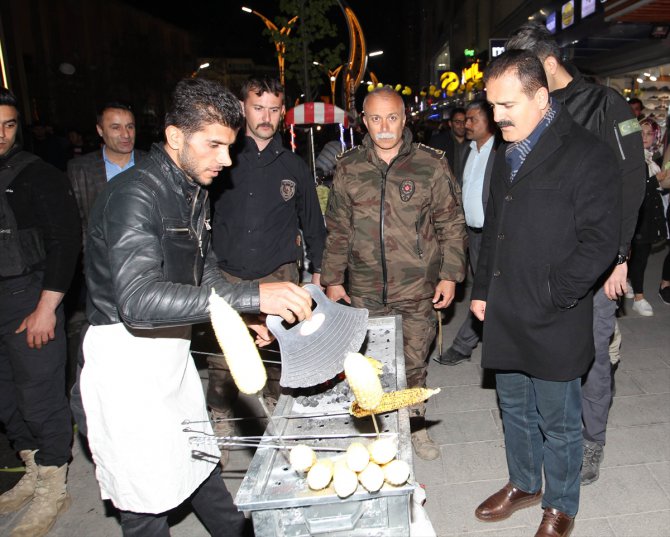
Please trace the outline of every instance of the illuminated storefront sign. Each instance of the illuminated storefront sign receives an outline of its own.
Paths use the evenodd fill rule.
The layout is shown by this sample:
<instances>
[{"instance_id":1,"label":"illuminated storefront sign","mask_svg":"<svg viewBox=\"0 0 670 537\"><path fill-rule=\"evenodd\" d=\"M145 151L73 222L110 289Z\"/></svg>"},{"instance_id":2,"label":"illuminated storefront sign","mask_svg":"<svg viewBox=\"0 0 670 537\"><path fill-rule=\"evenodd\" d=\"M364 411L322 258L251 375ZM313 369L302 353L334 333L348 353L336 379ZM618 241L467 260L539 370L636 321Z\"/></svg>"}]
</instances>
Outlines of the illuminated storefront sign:
<instances>
[{"instance_id":1,"label":"illuminated storefront sign","mask_svg":"<svg viewBox=\"0 0 670 537\"><path fill-rule=\"evenodd\" d=\"M570 26L574 23L574 0L570 0L563 5L561 10L561 14L562 30Z\"/></svg>"}]
</instances>

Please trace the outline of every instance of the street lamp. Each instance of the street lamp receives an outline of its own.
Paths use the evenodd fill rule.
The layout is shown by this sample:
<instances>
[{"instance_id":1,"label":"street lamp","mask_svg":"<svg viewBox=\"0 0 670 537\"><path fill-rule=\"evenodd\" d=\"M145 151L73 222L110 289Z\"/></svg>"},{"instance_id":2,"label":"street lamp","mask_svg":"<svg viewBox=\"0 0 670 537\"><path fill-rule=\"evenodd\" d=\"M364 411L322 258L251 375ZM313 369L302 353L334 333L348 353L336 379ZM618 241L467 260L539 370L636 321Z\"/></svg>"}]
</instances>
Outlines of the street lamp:
<instances>
[{"instance_id":1,"label":"street lamp","mask_svg":"<svg viewBox=\"0 0 670 537\"><path fill-rule=\"evenodd\" d=\"M206 69L210 67L210 63L208 62L204 62L206 63L203 63L192 73L191 78L196 78L200 71L204 69Z\"/></svg>"},{"instance_id":2,"label":"street lamp","mask_svg":"<svg viewBox=\"0 0 670 537\"><path fill-rule=\"evenodd\" d=\"M276 49L278 60L280 79L280 83L284 86L284 58L286 47L283 37L288 36L289 35L293 25L298 18L298 15L289 20L286 26L280 29L270 20L260 13L248 7L244 6L241 8L244 12L253 14L261 18L270 32L272 32L274 42Z\"/></svg>"},{"instance_id":3,"label":"street lamp","mask_svg":"<svg viewBox=\"0 0 670 537\"><path fill-rule=\"evenodd\" d=\"M318 62L314 61L313 64L317 66L322 67L327 73L329 78L331 90L331 101L334 106L335 104L335 91L336 81L337 77L341 70L344 66L344 64L339 66L333 70L328 69L324 66Z\"/></svg>"},{"instance_id":4,"label":"street lamp","mask_svg":"<svg viewBox=\"0 0 670 537\"><path fill-rule=\"evenodd\" d=\"M367 55L370 57L373 57L383 55L384 51L382 50L378 50L378 51L371 52Z\"/></svg>"}]
</instances>

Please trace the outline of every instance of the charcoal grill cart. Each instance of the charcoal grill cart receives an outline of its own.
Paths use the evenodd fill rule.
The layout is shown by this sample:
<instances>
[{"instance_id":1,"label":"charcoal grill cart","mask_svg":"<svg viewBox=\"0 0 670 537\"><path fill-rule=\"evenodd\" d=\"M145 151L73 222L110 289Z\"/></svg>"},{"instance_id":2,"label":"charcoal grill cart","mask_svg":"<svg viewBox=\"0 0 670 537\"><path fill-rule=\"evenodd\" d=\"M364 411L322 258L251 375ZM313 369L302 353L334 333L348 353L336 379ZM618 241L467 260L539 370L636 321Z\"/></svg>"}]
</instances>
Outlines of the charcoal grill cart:
<instances>
[{"instance_id":1,"label":"charcoal grill cart","mask_svg":"<svg viewBox=\"0 0 670 537\"><path fill-rule=\"evenodd\" d=\"M410 480L403 486L395 487L385 484L378 493L369 493L360 484L353 495L343 499L337 496L332 485L321 491L313 491L308 488L305 477L292 469L287 461L288 455L277 449L258 447L235 499L238 509L251 512L256 537L300 537L315 536L346 537L405 537L409 535L410 503L414 480L408 408L376 416L380 432L398 433L398 458L408 463L411 469ZM344 381L312 395L280 396L273 418L275 434L290 437L294 435L316 436L340 434L356 435L375 432L371 418L355 418L347 413L353 397ZM383 363L382 383L385 391L406 388L402 325L399 316L369 317L367 336L361 352ZM368 443L372 438L354 438L331 438L311 439L301 442L314 447L331 447L345 449L354 440ZM319 458L337 456L343 452L316 451Z\"/></svg>"}]
</instances>

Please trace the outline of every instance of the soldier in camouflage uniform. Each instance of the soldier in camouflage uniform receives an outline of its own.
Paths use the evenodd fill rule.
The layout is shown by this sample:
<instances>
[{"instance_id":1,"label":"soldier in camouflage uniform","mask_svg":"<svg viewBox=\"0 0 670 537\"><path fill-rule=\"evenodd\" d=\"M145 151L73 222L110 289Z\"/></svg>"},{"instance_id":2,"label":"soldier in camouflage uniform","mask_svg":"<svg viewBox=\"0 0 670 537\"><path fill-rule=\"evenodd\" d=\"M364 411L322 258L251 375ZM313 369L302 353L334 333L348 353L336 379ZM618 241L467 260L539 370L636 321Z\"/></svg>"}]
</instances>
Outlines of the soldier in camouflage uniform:
<instances>
[{"instance_id":1,"label":"soldier in camouflage uniform","mask_svg":"<svg viewBox=\"0 0 670 537\"><path fill-rule=\"evenodd\" d=\"M364 120L369 132L361 145L341 155L338 162L326 217L328 236L322 266L321 282L332 300L343 300L357 307L367 308L372 315L401 314L403 319L404 349L408 387L425 387L427 354L436 332L436 320L433 310L447 307L453 300L456 282L462 281L465 274L465 229L460 189L452 176L443 152L412 142L411 132L405 126L404 102L389 86L372 91L364 101ZM439 448L427 434L424 417L424 404L412 408L412 442L418 456L427 461L439 457ZM344 287L345 271L348 271L348 294Z\"/></svg>"}]
</instances>

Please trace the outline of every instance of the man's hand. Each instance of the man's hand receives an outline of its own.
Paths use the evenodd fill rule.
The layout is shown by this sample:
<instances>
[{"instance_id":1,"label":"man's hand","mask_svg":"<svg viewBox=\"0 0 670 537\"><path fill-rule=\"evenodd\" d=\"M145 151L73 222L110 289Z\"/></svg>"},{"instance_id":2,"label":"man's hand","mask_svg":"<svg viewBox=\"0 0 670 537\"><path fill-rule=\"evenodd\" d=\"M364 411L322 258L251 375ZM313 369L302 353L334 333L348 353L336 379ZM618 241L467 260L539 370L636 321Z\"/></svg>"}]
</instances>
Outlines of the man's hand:
<instances>
[{"instance_id":1,"label":"man's hand","mask_svg":"<svg viewBox=\"0 0 670 537\"><path fill-rule=\"evenodd\" d=\"M260 309L262 313L279 315L289 323L293 323L297 320L300 321L311 318L312 314L311 306L312 302L312 298L308 291L290 282L276 282L272 283L262 283L259 285L260 299Z\"/></svg>"},{"instance_id":2,"label":"man's hand","mask_svg":"<svg viewBox=\"0 0 670 537\"><path fill-rule=\"evenodd\" d=\"M343 299L346 303L351 304L351 300L346 291L343 285L331 285L326 288L326 294L329 299L335 302Z\"/></svg>"},{"instance_id":3,"label":"man's hand","mask_svg":"<svg viewBox=\"0 0 670 537\"><path fill-rule=\"evenodd\" d=\"M19 334L25 331L27 343L30 348L40 349L50 341L55 338L56 314L56 309L62 300L64 294L56 291L42 291L39 301L34 311L23 320L15 333Z\"/></svg>"},{"instance_id":4,"label":"man's hand","mask_svg":"<svg viewBox=\"0 0 670 537\"><path fill-rule=\"evenodd\" d=\"M454 299L455 294L456 282L447 280L442 280L436 285L435 293L432 300L435 309L442 309L448 307Z\"/></svg>"},{"instance_id":5,"label":"man's hand","mask_svg":"<svg viewBox=\"0 0 670 537\"><path fill-rule=\"evenodd\" d=\"M256 316L244 317L245 322L249 329L256 333L255 340L256 345L260 348L267 346L275 340L275 338L269 330L265 323L265 314L260 316Z\"/></svg>"},{"instance_id":6,"label":"man's hand","mask_svg":"<svg viewBox=\"0 0 670 537\"><path fill-rule=\"evenodd\" d=\"M321 274L319 273L313 273L311 279L311 283L318 286L322 289L322 287L320 283L321 278Z\"/></svg>"},{"instance_id":7,"label":"man's hand","mask_svg":"<svg viewBox=\"0 0 670 537\"><path fill-rule=\"evenodd\" d=\"M485 317L486 301L478 300L472 300L470 307L471 312L475 315L475 317L481 321L484 321Z\"/></svg>"},{"instance_id":8,"label":"man's hand","mask_svg":"<svg viewBox=\"0 0 670 537\"><path fill-rule=\"evenodd\" d=\"M611 300L616 300L621 296L625 294L627 290L627 263L623 263L615 266L612 272L604 284L604 291L606 296Z\"/></svg>"}]
</instances>

